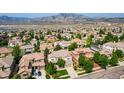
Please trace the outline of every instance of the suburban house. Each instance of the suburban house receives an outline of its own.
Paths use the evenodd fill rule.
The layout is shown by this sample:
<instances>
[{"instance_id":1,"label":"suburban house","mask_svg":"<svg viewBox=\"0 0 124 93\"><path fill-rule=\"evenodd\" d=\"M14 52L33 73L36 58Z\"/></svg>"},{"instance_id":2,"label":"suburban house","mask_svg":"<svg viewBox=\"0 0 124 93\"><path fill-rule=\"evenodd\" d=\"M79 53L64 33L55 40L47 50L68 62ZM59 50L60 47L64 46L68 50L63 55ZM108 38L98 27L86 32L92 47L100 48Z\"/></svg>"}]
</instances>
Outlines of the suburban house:
<instances>
[{"instance_id":1,"label":"suburban house","mask_svg":"<svg viewBox=\"0 0 124 93\"><path fill-rule=\"evenodd\" d=\"M20 48L22 52L22 54L24 54L33 53L34 49L34 46L30 45L22 45L24 46L20 46Z\"/></svg>"},{"instance_id":2,"label":"suburban house","mask_svg":"<svg viewBox=\"0 0 124 93\"><path fill-rule=\"evenodd\" d=\"M41 43L40 45L40 49L42 53L46 48L48 48L50 52L53 51L54 48L52 43Z\"/></svg>"},{"instance_id":3,"label":"suburban house","mask_svg":"<svg viewBox=\"0 0 124 93\"><path fill-rule=\"evenodd\" d=\"M2 47L0 47L0 58L7 57L7 56L11 56L12 54L12 48Z\"/></svg>"},{"instance_id":4,"label":"suburban house","mask_svg":"<svg viewBox=\"0 0 124 93\"><path fill-rule=\"evenodd\" d=\"M70 52L66 50L60 50L58 51L54 51L50 54L48 56L48 61L50 62L57 63L58 59L62 59L65 60L65 66L72 66L73 65L72 61L72 57Z\"/></svg>"},{"instance_id":5,"label":"suburban house","mask_svg":"<svg viewBox=\"0 0 124 93\"><path fill-rule=\"evenodd\" d=\"M78 59L80 54L84 55L85 57L89 59L93 57L93 51L89 48L79 48L75 49L73 52L72 50L71 56L72 54L73 65L78 65Z\"/></svg>"},{"instance_id":6,"label":"suburban house","mask_svg":"<svg viewBox=\"0 0 124 93\"><path fill-rule=\"evenodd\" d=\"M47 35L45 38L48 44L49 43L54 43L56 40L56 36L54 35Z\"/></svg>"},{"instance_id":7,"label":"suburban house","mask_svg":"<svg viewBox=\"0 0 124 93\"><path fill-rule=\"evenodd\" d=\"M104 44L103 43L102 49L105 50L112 52L112 51L116 49L115 43L111 42L109 42Z\"/></svg>"},{"instance_id":8,"label":"suburban house","mask_svg":"<svg viewBox=\"0 0 124 93\"><path fill-rule=\"evenodd\" d=\"M116 43L110 42L103 44L102 49L102 51L108 51L110 55L114 50L118 49L123 51L124 54L124 42L122 41L123 42L118 42Z\"/></svg>"},{"instance_id":9,"label":"suburban house","mask_svg":"<svg viewBox=\"0 0 124 93\"><path fill-rule=\"evenodd\" d=\"M31 75L33 75L37 70L41 70L44 69L45 65L44 59L44 55L41 53L34 53L30 54L27 54L22 57L19 64L19 69L18 74L21 75L21 78L26 78Z\"/></svg>"},{"instance_id":10,"label":"suburban house","mask_svg":"<svg viewBox=\"0 0 124 93\"><path fill-rule=\"evenodd\" d=\"M18 46L22 45L22 43L21 39L16 38L18 39L13 39L9 40L8 45L9 47L13 47L17 45L20 45Z\"/></svg>"},{"instance_id":11,"label":"suburban house","mask_svg":"<svg viewBox=\"0 0 124 93\"><path fill-rule=\"evenodd\" d=\"M77 43L78 47L80 47L84 45L84 43L82 42L83 41L78 38L76 38L71 41L73 44L73 42Z\"/></svg>"},{"instance_id":12,"label":"suburban house","mask_svg":"<svg viewBox=\"0 0 124 93\"><path fill-rule=\"evenodd\" d=\"M13 67L13 57L12 56L8 56L10 57L0 58L0 79L5 78L9 78L10 75Z\"/></svg>"},{"instance_id":13,"label":"suburban house","mask_svg":"<svg viewBox=\"0 0 124 93\"><path fill-rule=\"evenodd\" d=\"M70 41L58 41L54 43L54 47L58 45L60 45L63 49L67 49L68 47L71 43Z\"/></svg>"}]
</instances>

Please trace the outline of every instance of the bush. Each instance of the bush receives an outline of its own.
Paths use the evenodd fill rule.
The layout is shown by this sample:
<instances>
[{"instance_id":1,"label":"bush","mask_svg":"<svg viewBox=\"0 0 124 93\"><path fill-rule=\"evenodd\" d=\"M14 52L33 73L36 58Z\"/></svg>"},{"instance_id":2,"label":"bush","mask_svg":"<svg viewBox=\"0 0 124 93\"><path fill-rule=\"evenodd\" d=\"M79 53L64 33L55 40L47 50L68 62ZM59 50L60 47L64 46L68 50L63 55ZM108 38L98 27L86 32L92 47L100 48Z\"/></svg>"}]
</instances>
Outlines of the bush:
<instances>
[{"instance_id":1,"label":"bush","mask_svg":"<svg viewBox=\"0 0 124 93\"><path fill-rule=\"evenodd\" d=\"M46 75L46 79L50 79L50 76L48 75Z\"/></svg>"}]
</instances>

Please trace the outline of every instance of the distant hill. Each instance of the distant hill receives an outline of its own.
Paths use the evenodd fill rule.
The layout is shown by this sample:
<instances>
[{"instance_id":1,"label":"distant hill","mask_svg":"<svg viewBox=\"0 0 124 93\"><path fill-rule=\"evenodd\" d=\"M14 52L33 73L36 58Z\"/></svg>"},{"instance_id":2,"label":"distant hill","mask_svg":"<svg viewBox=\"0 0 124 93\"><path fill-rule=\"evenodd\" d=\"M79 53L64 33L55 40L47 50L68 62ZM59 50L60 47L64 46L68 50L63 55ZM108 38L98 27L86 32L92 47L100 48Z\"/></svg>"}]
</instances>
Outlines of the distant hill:
<instances>
[{"instance_id":1,"label":"distant hill","mask_svg":"<svg viewBox=\"0 0 124 93\"><path fill-rule=\"evenodd\" d=\"M68 13L60 13L60 14L52 16L45 17L33 18L16 17L2 16L0 16L0 24L35 24L50 23L70 23L85 22L113 22L124 23L124 18L91 18L80 14Z\"/></svg>"}]
</instances>

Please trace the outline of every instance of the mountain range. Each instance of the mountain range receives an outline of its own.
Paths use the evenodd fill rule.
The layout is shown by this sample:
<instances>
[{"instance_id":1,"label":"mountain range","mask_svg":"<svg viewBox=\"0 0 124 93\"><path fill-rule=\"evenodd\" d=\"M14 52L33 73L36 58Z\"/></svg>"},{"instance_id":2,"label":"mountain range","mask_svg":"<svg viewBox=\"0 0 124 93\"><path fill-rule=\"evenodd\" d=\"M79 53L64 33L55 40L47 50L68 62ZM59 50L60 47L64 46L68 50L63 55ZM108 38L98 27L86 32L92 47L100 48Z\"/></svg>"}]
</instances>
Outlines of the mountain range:
<instances>
[{"instance_id":1,"label":"mountain range","mask_svg":"<svg viewBox=\"0 0 124 93\"><path fill-rule=\"evenodd\" d=\"M117 22L117 23L119 22L124 23L124 18L114 17L116 18L109 18L103 17L105 18L101 17L103 18L90 18L90 17L79 14L69 13L60 13L60 14L52 16L44 17L32 18L16 17L10 17L5 15L1 16L0 17L0 23L1 25L10 24L33 24L48 23L74 23L89 22L100 22L98 21L103 22Z\"/></svg>"}]
</instances>

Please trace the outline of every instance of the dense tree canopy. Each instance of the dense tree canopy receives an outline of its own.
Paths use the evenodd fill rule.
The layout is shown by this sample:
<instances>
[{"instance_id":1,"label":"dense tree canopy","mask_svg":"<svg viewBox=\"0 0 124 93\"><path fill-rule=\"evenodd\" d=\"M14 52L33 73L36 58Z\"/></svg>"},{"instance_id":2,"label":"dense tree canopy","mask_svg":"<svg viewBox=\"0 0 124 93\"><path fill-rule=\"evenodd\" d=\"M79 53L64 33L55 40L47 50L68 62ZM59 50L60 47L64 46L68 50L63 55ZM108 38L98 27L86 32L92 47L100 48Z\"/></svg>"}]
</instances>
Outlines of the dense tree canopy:
<instances>
[{"instance_id":1,"label":"dense tree canopy","mask_svg":"<svg viewBox=\"0 0 124 93\"><path fill-rule=\"evenodd\" d=\"M111 60L110 58L109 63L111 66L117 66L118 64L118 57L114 51L112 54Z\"/></svg>"},{"instance_id":2,"label":"dense tree canopy","mask_svg":"<svg viewBox=\"0 0 124 93\"><path fill-rule=\"evenodd\" d=\"M77 43L73 42L75 43L72 43L72 44L68 46L68 50L71 51L75 49L76 47L77 49Z\"/></svg>"},{"instance_id":3,"label":"dense tree canopy","mask_svg":"<svg viewBox=\"0 0 124 93\"><path fill-rule=\"evenodd\" d=\"M84 65L85 66L83 66L85 71L88 73L92 72L93 66L93 62L89 60L85 60Z\"/></svg>"},{"instance_id":4,"label":"dense tree canopy","mask_svg":"<svg viewBox=\"0 0 124 93\"><path fill-rule=\"evenodd\" d=\"M81 54L80 53L78 60L80 66L83 66L85 61L85 57Z\"/></svg>"},{"instance_id":5,"label":"dense tree canopy","mask_svg":"<svg viewBox=\"0 0 124 93\"><path fill-rule=\"evenodd\" d=\"M90 47L93 43L92 37L90 36L88 36L86 40L86 46Z\"/></svg>"},{"instance_id":6,"label":"dense tree canopy","mask_svg":"<svg viewBox=\"0 0 124 93\"><path fill-rule=\"evenodd\" d=\"M62 59L58 59L57 64L59 67L63 67L64 69L65 65L65 61Z\"/></svg>"},{"instance_id":7,"label":"dense tree canopy","mask_svg":"<svg viewBox=\"0 0 124 93\"><path fill-rule=\"evenodd\" d=\"M124 40L124 32L119 38L120 40Z\"/></svg>"},{"instance_id":8,"label":"dense tree canopy","mask_svg":"<svg viewBox=\"0 0 124 93\"><path fill-rule=\"evenodd\" d=\"M82 39L81 38L81 34L79 32L76 36L76 38Z\"/></svg>"},{"instance_id":9,"label":"dense tree canopy","mask_svg":"<svg viewBox=\"0 0 124 93\"><path fill-rule=\"evenodd\" d=\"M56 73L57 72L56 68L53 63L49 62L46 66L45 69L47 73L48 74L52 75Z\"/></svg>"},{"instance_id":10,"label":"dense tree canopy","mask_svg":"<svg viewBox=\"0 0 124 93\"><path fill-rule=\"evenodd\" d=\"M21 54L21 50L19 46L17 45L13 47L13 51L12 54L14 57L15 62L18 64L20 59L22 55Z\"/></svg>"},{"instance_id":11,"label":"dense tree canopy","mask_svg":"<svg viewBox=\"0 0 124 93\"><path fill-rule=\"evenodd\" d=\"M56 45L56 48L55 46L54 51L57 51L63 48L59 45Z\"/></svg>"},{"instance_id":12,"label":"dense tree canopy","mask_svg":"<svg viewBox=\"0 0 124 93\"><path fill-rule=\"evenodd\" d=\"M100 55L98 64L104 69L106 69L106 68L108 65L108 57L106 55L102 54L103 55Z\"/></svg>"},{"instance_id":13,"label":"dense tree canopy","mask_svg":"<svg viewBox=\"0 0 124 93\"><path fill-rule=\"evenodd\" d=\"M3 39L0 39L0 45L1 47L6 46L8 45L8 41Z\"/></svg>"},{"instance_id":14,"label":"dense tree canopy","mask_svg":"<svg viewBox=\"0 0 124 93\"><path fill-rule=\"evenodd\" d=\"M118 50L118 48L115 52L118 57L118 58L122 58L124 55L123 56L123 51L122 50Z\"/></svg>"}]
</instances>

